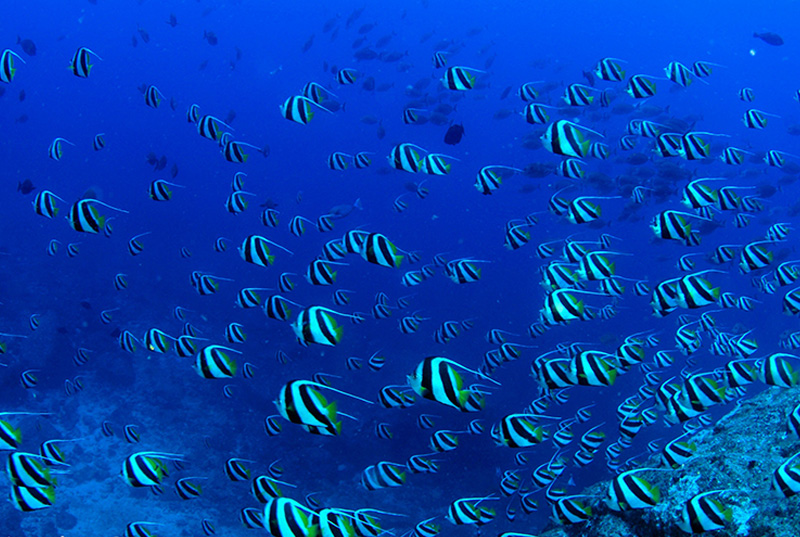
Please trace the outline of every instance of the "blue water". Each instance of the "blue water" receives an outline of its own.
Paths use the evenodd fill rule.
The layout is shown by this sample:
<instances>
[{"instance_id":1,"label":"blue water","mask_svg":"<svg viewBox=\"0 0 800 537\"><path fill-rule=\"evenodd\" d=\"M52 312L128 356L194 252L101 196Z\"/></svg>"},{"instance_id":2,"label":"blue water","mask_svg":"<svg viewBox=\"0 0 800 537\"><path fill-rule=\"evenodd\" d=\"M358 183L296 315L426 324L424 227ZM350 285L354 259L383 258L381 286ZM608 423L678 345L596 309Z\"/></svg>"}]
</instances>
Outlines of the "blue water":
<instances>
[{"instance_id":1,"label":"blue water","mask_svg":"<svg viewBox=\"0 0 800 537\"><path fill-rule=\"evenodd\" d=\"M676 365L659 373L663 382L687 365L673 341L680 310L663 319L652 317L648 297L633 296L630 281L612 319L569 323L532 340L527 334L544 302L535 245L568 237L596 241L602 232L616 235L616 274L655 283L682 275L675 265L681 255L763 239L768 227L782 221L797 229L797 159L789 157L783 171L752 158L736 168L716 159L727 144L761 155L771 149L800 154L789 127L800 122L800 104L794 99L797 46L791 23L798 15L796 3L682 2L649 6L627 1L546 5L509 2L324 3L320 2L33 2L11 8L0 24L0 44L24 58L0 99L4 139L0 152L5 171L0 224L0 332L28 336L9 339L0 370L0 412L49 412L50 417L5 417L24 433L20 450L33 452L48 438L78 439L63 445L70 468L60 478L54 507L25 515L3 503L0 533L64 535L121 533L128 522L155 521L158 535L199 535L204 517L214 522L218 534L246 534L237 516L243 507L259 507L244 483L231 483L222 471L228 457L247 458L254 477L280 458L287 495L300 500L313 491L325 507L384 509L405 517L382 516L383 527L399 535L428 517L444 517L452 500L497 494L502 471L517 469L529 488L531 471L556 452L551 442L531 448L529 467L515 467L513 450L495 445L488 431L502 416L521 411L540 394L529 363L560 343L580 342L608 353L632 333L651 330L661 339L658 348L676 356ZM652 140L641 138L630 153L616 147L630 118L683 122L696 130L728 135L712 138L712 160L669 159L683 178L660 180L672 195L648 201L622 221L629 199L603 200L601 225L579 226L546 212L549 196L569 182L553 174L540 178L512 175L490 196L481 196L472 185L481 166L556 165L560 160L537 143L544 126L525 124L517 88L527 81L544 81L540 102L561 107L563 90L607 56L624 59L627 73L661 77L644 110L611 113L616 105L641 105L624 92L625 82L596 82L614 93L610 108L593 106L551 113L602 132L613 153L606 162L586 158L586 173L606 175L606 190L586 180L562 195L617 196L620 175L651 186L665 160L652 154ZM381 386L402 383L425 356L442 355L476 369L491 346L483 336L492 327L514 332L508 340L525 345L520 359L498 368L485 411L470 415L421 399L411 409L389 410L336 396L340 411L352 415L337 438L312 436L286 421L277 437L265 436L263 418L278 412L272 402L285 382L323 372L336 375L333 386L374 401ZM688 177L727 177L726 185L758 187L765 207L746 228L735 228L731 213L717 213L698 248L655 239L647 224L660 210L687 210L679 201ZM734 263L716 267L697 255L697 270L722 269L709 277L715 288L758 299L753 312L730 309L714 314L720 330L738 334L753 330L759 357L777 351L780 334L797 329L797 319L780 313L785 287L770 295L759 292L750 280L797 256L794 232L784 242L770 246L776 261L767 269L741 276ZM345 336L335 348L299 346L289 325L234 307L235 292L244 287L275 287L280 273L295 273L296 290L285 296L296 302L367 314L358 326L340 318ZM120 350L115 330L129 330L138 337L152 327L178 337L183 325L171 312L180 305L203 338L241 350L235 380L204 380L191 370L193 360L139 349L133 355ZM404 252L419 252L420 262L394 269L370 265L354 254L343 260L334 287L312 287L301 277L326 242L358 227L385 235ZM438 455L439 473L411 476L402 488L366 492L359 483L362 469L381 460L402 463L412 454L427 453L429 433L415 426L420 413L436 414L436 429L463 430L476 417L487 427L483 436L461 434L458 450ZM575 425L576 439L564 452L571 457L583 432L605 420L606 444L618 437L615 407L642 384L642 372L635 369L609 388L573 387L566 405L551 404L548 413L567 420L582 406L595 404L590 423ZM127 486L117 475L125 458L138 450L184 454L184 469L171 471L161 496ZM408 187L426 178L386 167L390 148L405 141L455 158L450 175L426 177L429 197L420 200ZM234 139L269 148L268 158L253 150L244 164L227 163L214 142L201 138L185 114L191 104L221 119L231 116ZM331 115L319 110L307 126L284 120L277 107L312 80L334 91L344 108ZM456 286L441 271L414 289L400 285L405 270L417 270L436 255L484 260L480 282ZM90 188L97 198L128 213L97 208L114 221L112 237L76 233L62 217ZM487 71L467 93L444 90L430 59L436 50L448 50L448 63ZM490 502L499 514L487 531L538 532L548 521L550 510L541 492L538 512L506 521L507 498ZM324 234L310 226L301 238L289 234L288 221L297 214L315 221L332 207L360 199L362 205ZM244 264L235 249L250 234L262 235L294 252L275 250L276 264L267 268ZM611 476L601 450L588 468L570 467L557 483L577 495L583 487ZM420 99L455 106L442 124L404 125L401 111ZM667 62L720 64L709 77L682 88L663 78ZM543 211L527 245L513 252L503 248L504 224ZM333 152L371 152L371 168L330 171L326 159ZM224 209L234 174L244 171L249 208L237 216ZM58 216L49 221L30 210L34 195L46 188L63 199ZM666 429L659 418L621 457L640 455L650 440L675 438L680 427ZM378 321L369 314L378 291L395 300L411 294L410 306ZM712 339L707 333L689 371L713 371L731 358L708 353ZM441 322L474 319L474 327L444 346L432 340ZM99 54L87 79L74 77L67 67L78 46ZM202 475L203 496L187 503L173 495L176 478ZM195 269L226 278L215 295L199 296L189 283ZM347 371L347 357L369 358L375 351L387 357L382 371ZM751 107L776 115L763 130L745 129L740 116ZM147 186L158 178L178 183L169 202L150 201ZM276 202L281 224L272 230L260 224L261 203ZM223 330L231 321L243 324L248 338L241 346L226 343ZM157 110L146 106L138 86L153 84L166 96ZM416 334L400 334L397 320L416 311L425 318ZM401 59L357 61L352 55L363 46ZM48 159L47 147L56 136L70 140L60 161ZM463 123L465 135L456 147L443 144L450 123ZM331 67L357 69L356 84L339 86ZM764 30L780 33L787 43L776 48L752 36ZM329 298L335 288L352 289L350 305L335 307ZM130 446L121 436L124 425L137 424L142 442ZM127 239L147 231L142 254L128 254ZM71 359L78 346L92 350L89 363L77 368ZM389 422L395 438L379 440L372 431L378 422ZM65 394L64 381L81 377L84 391ZM145 157L166 155L167 168L155 172ZM23 389L18 377L35 369L37 386ZM16 36L36 42L36 56L25 54ZM112 278L127 273L130 287L116 292ZM389 89L371 92L361 87L367 76ZM474 532L438 519L447 534ZM37 187L28 196L14 191L27 178ZM245 361L257 366L255 379L241 378ZM751 86L756 101L742 103L737 92ZM405 192L406 211L393 212L392 201ZM105 132L106 148L94 152L92 138ZM223 254L212 248L218 236L231 239ZM597 309L613 300L591 296L586 303ZM54 257L45 252L51 238L63 244ZM79 256L67 258L66 244L79 242ZM112 324L101 324L99 313L114 308ZM633 152L648 157L640 166L626 163ZM40 314L41 325L35 332L28 326L30 314ZM115 437L100 435L103 421L113 424ZM274 359L280 349L292 359L284 365ZM215 46L202 37L211 30L219 39ZM487 383L465 374L465 384ZM731 406L712 407L712 418ZM178 25L165 24L173 12Z\"/></svg>"}]
</instances>

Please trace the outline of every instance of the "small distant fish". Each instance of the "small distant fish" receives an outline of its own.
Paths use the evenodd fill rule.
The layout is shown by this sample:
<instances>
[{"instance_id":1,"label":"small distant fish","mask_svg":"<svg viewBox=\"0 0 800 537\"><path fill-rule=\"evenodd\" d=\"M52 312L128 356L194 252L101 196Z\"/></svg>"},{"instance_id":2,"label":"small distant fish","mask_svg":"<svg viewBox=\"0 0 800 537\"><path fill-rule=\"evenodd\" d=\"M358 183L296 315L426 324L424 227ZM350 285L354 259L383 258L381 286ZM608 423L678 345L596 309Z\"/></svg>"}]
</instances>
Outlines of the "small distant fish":
<instances>
[{"instance_id":1,"label":"small distant fish","mask_svg":"<svg viewBox=\"0 0 800 537\"><path fill-rule=\"evenodd\" d=\"M140 26L137 27L137 32L138 32L142 40L145 44L149 43L150 39L149 34L145 29Z\"/></svg>"},{"instance_id":2,"label":"small distant fish","mask_svg":"<svg viewBox=\"0 0 800 537\"><path fill-rule=\"evenodd\" d=\"M379 55L379 59L384 62L389 63L396 62L408 55L408 52L392 51L394 52L383 52Z\"/></svg>"},{"instance_id":3,"label":"small distant fish","mask_svg":"<svg viewBox=\"0 0 800 537\"><path fill-rule=\"evenodd\" d=\"M30 179L26 179L18 183L17 191L20 192L24 195L26 195L30 193L37 188Z\"/></svg>"},{"instance_id":4,"label":"small distant fish","mask_svg":"<svg viewBox=\"0 0 800 537\"><path fill-rule=\"evenodd\" d=\"M75 76L81 78L88 78L93 64L91 64L89 56L90 54L102 61L102 59L96 53L85 47L80 47L74 55L70 65L70 68Z\"/></svg>"},{"instance_id":5,"label":"small distant fish","mask_svg":"<svg viewBox=\"0 0 800 537\"><path fill-rule=\"evenodd\" d=\"M168 21L166 21L167 24L174 28L178 24L176 16L174 13L170 13L170 15Z\"/></svg>"},{"instance_id":6,"label":"small distant fish","mask_svg":"<svg viewBox=\"0 0 800 537\"><path fill-rule=\"evenodd\" d=\"M339 15L337 14L336 16L331 18L327 20L323 26L322 32L326 33L333 29L336 24L338 20Z\"/></svg>"},{"instance_id":7,"label":"small distant fish","mask_svg":"<svg viewBox=\"0 0 800 537\"><path fill-rule=\"evenodd\" d=\"M58 161L62 158L63 154L63 142L74 146L75 144L61 137L57 137L51 143L48 149L48 154L51 159Z\"/></svg>"},{"instance_id":8,"label":"small distant fish","mask_svg":"<svg viewBox=\"0 0 800 537\"><path fill-rule=\"evenodd\" d=\"M21 373L20 378L20 382L23 388L28 389L35 387L38 383L38 379L35 374L38 370L33 369L29 369Z\"/></svg>"},{"instance_id":9,"label":"small distant fish","mask_svg":"<svg viewBox=\"0 0 800 537\"><path fill-rule=\"evenodd\" d=\"M105 146L105 138L104 140L105 133L98 133L93 140L93 148L96 152L102 150Z\"/></svg>"},{"instance_id":10,"label":"small distant fish","mask_svg":"<svg viewBox=\"0 0 800 537\"><path fill-rule=\"evenodd\" d=\"M396 34L393 31L393 33L385 35L380 38L376 41L375 46L378 48L384 48L392 39Z\"/></svg>"},{"instance_id":11,"label":"small distant fish","mask_svg":"<svg viewBox=\"0 0 800 537\"><path fill-rule=\"evenodd\" d=\"M336 77L337 80L340 85L348 85L352 84L356 81L358 76L358 72L354 69L348 68L343 68L337 72Z\"/></svg>"},{"instance_id":12,"label":"small distant fish","mask_svg":"<svg viewBox=\"0 0 800 537\"><path fill-rule=\"evenodd\" d=\"M783 38L779 35L775 33L771 32L766 32L760 33L754 32L752 37L758 38L770 45L776 46L780 46L784 44Z\"/></svg>"},{"instance_id":13,"label":"small distant fish","mask_svg":"<svg viewBox=\"0 0 800 537\"><path fill-rule=\"evenodd\" d=\"M27 114L23 114L19 116L15 119L16 124L17 123L25 123L27 122L29 118Z\"/></svg>"},{"instance_id":14,"label":"small distant fish","mask_svg":"<svg viewBox=\"0 0 800 537\"><path fill-rule=\"evenodd\" d=\"M448 129L446 133L444 138L444 142L449 145L457 145L461 140L464 134L464 129L463 124L452 124Z\"/></svg>"},{"instance_id":15,"label":"small distant fish","mask_svg":"<svg viewBox=\"0 0 800 537\"><path fill-rule=\"evenodd\" d=\"M365 47L357 50L354 54L354 59L364 61L374 60L379 57L378 53L370 47Z\"/></svg>"},{"instance_id":16,"label":"small distant fish","mask_svg":"<svg viewBox=\"0 0 800 537\"><path fill-rule=\"evenodd\" d=\"M305 53L313 46L313 42L316 34L312 34L306 41L304 44L302 48L302 52Z\"/></svg>"},{"instance_id":17,"label":"small distant fish","mask_svg":"<svg viewBox=\"0 0 800 537\"><path fill-rule=\"evenodd\" d=\"M358 32L361 36L369 32L375 27L377 23L366 23L359 27Z\"/></svg>"},{"instance_id":18,"label":"small distant fish","mask_svg":"<svg viewBox=\"0 0 800 537\"><path fill-rule=\"evenodd\" d=\"M204 31L203 39L205 39L208 43L210 45L214 46L218 44L218 39L216 35L213 31Z\"/></svg>"},{"instance_id":19,"label":"small distant fish","mask_svg":"<svg viewBox=\"0 0 800 537\"><path fill-rule=\"evenodd\" d=\"M19 93L18 98L20 102L24 101L26 97L26 93L24 89L21 89Z\"/></svg>"},{"instance_id":20,"label":"small distant fish","mask_svg":"<svg viewBox=\"0 0 800 537\"><path fill-rule=\"evenodd\" d=\"M37 51L36 44L32 40L28 39L22 39L19 35L17 38L17 44L19 44L25 53L30 56L35 56Z\"/></svg>"},{"instance_id":21,"label":"small distant fish","mask_svg":"<svg viewBox=\"0 0 800 537\"><path fill-rule=\"evenodd\" d=\"M160 104L164 97L162 93L153 85L151 85L146 88L145 93L145 104L152 108L157 108Z\"/></svg>"}]
</instances>

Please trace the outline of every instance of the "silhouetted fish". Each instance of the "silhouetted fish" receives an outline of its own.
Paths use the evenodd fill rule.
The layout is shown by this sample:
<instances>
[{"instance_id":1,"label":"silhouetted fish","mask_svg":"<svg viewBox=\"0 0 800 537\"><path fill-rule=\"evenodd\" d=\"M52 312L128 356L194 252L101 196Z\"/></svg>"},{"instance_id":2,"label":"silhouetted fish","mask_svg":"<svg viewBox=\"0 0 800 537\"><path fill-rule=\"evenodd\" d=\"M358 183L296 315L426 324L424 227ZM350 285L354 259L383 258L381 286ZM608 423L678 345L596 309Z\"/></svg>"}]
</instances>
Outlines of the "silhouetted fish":
<instances>
[{"instance_id":1,"label":"silhouetted fish","mask_svg":"<svg viewBox=\"0 0 800 537\"><path fill-rule=\"evenodd\" d=\"M449 127L446 133L444 138L444 142L449 145L457 145L461 140L463 136L464 132L463 124L454 124Z\"/></svg>"},{"instance_id":2,"label":"silhouetted fish","mask_svg":"<svg viewBox=\"0 0 800 537\"><path fill-rule=\"evenodd\" d=\"M213 31L204 31L204 35L203 37L209 44L213 46L217 45L218 41L217 37Z\"/></svg>"},{"instance_id":3,"label":"silhouetted fish","mask_svg":"<svg viewBox=\"0 0 800 537\"><path fill-rule=\"evenodd\" d=\"M758 38L767 43L774 46L780 46L784 44L784 41L781 36L775 33L771 32L766 32L760 33L754 32L752 36Z\"/></svg>"},{"instance_id":4,"label":"silhouetted fish","mask_svg":"<svg viewBox=\"0 0 800 537\"><path fill-rule=\"evenodd\" d=\"M30 179L26 179L18 183L17 191L22 193L25 196L37 188L35 186Z\"/></svg>"},{"instance_id":5,"label":"silhouetted fish","mask_svg":"<svg viewBox=\"0 0 800 537\"><path fill-rule=\"evenodd\" d=\"M328 216L341 219L351 214L354 209L358 208L359 210L363 210L360 197L352 204L345 204L337 205L331 208L328 212Z\"/></svg>"},{"instance_id":6,"label":"silhouetted fish","mask_svg":"<svg viewBox=\"0 0 800 537\"><path fill-rule=\"evenodd\" d=\"M304 44L302 48L302 52L304 53L308 51L313 45L315 34L312 34Z\"/></svg>"},{"instance_id":7,"label":"silhouetted fish","mask_svg":"<svg viewBox=\"0 0 800 537\"><path fill-rule=\"evenodd\" d=\"M369 32L375 27L377 23L365 23L358 29L358 33L362 35L363 35Z\"/></svg>"},{"instance_id":8,"label":"silhouetted fish","mask_svg":"<svg viewBox=\"0 0 800 537\"><path fill-rule=\"evenodd\" d=\"M17 44L19 44L25 53L30 56L35 56L36 54L37 48L35 44L32 40L28 39L22 39L18 36L17 40Z\"/></svg>"},{"instance_id":9,"label":"silhouetted fish","mask_svg":"<svg viewBox=\"0 0 800 537\"><path fill-rule=\"evenodd\" d=\"M369 47L361 48L354 53L354 58L357 60L366 60L364 61L373 60L378 58L378 53L374 50Z\"/></svg>"},{"instance_id":10,"label":"silhouetted fish","mask_svg":"<svg viewBox=\"0 0 800 537\"><path fill-rule=\"evenodd\" d=\"M325 101L323 107L331 112L335 112L339 110L344 110L345 105L337 101L329 100L331 101Z\"/></svg>"},{"instance_id":11,"label":"silhouetted fish","mask_svg":"<svg viewBox=\"0 0 800 537\"><path fill-rule=\"evenodd\" d=\"M336 24L338 20L338 15L327 20L323 26L323 32L326 33L333 29L333 28Z\"/></svg>"}]
</instances>

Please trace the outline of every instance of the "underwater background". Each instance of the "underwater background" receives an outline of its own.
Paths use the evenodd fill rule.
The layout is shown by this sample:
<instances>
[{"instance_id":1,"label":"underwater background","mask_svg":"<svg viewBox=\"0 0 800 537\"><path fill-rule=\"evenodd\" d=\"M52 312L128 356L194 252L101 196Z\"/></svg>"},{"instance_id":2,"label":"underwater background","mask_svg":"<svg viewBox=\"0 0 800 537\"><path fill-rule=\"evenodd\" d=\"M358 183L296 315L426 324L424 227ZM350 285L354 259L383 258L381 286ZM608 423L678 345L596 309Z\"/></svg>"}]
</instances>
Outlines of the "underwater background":
<instances>
[{"instance_id":1,"label":"underwater background","mask_svg":"<svg viewBox=\"0 0 800 537\"><path fill-rule=\"evenodd\" d=\"M592 531L600 518L642 516L628 504L609 512L602 483L640 465L659 470L634 483L657 506L672 502L656 527L639 517L638 535L677 535L685 503L695 494L726 488L745 493L717 495L697 523L714 530L711 513L739 506L726 531L737 533L752 516L792 518L798 499L770 493L770 478L782 463L788 491L800 492L798 378L800 255L797 251L800 112L796 2L476 2L34 1L8 7L0 23L3 191L0 237L0 449L8 461L0 485L10 498L0 504L0 535L246 535L268 531L275 537L395 534L539 533L554 524L573 535ZM778 426L754 413L747 424L764 450L760 484L724 482L719 460L702 454L702 442L726 447L722 415L755 402ZM273 520L251 488L259 475L293 501ZM457 393L437 396L408 380L427 356L448 359L429 382ZM300 404L341 422L341 431L285 419ZM309 380L310 397L286 410L275 403L287 382ZM663 484L659 503L651 484L689 477L696 490L676 503ZM673 466L660 458L674 439L699 456ZM515 448L507 424L541 432L541 441ZM156 484L120 475L131 461L157 473ZM430 437L446 430L459 446L445 453ZM333 507L340 523L321 531L317 513ZM383 387L409 405L390 409L378 399ZM579 447L589 430L604 432L594 451ZM243 259L253 249L275 257L258 265ZM209 360L236 371L197 374ZM364 247L366 234L384 249L373 259ZM282 321L263 308L276 305L292 309ZM318 271L337 274L331 285L320 285ZM355 250L340 255L343 237L356 241ZM358 511L373 517L366 527L355 525ZM579 258L562 259L569 247L578 247ZM313 336L301 329L310 310ZM190 352L175 354L180 335ZM650 223L666 217L657 237ZM420 454L427 472L408 461ZM334 324L342 335L320 334ZM255 248L246 237L266 238Z\"/></svg>"}]
</instances>

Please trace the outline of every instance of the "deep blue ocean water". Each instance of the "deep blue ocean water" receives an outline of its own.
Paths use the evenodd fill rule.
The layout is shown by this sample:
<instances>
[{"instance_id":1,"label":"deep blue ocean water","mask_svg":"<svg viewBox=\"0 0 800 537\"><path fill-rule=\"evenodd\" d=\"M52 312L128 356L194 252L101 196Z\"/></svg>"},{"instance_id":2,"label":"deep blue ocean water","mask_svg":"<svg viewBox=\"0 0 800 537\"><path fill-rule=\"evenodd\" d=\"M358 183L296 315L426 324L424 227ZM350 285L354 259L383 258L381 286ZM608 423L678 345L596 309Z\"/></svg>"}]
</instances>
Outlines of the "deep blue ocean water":
<instances>
[{"instance_id":1,"label":"deep blue ocean water","mask_svg":"<svg viewBox=\"0 0 800 537\"><path fill-rule=\"evenodd\" d=\"M633 332L652 331L661 340L655 350L670 350L677 363L659 374L664 382L687 365L673 338L681 309L662 319L652 316L648 296L635 296L628 281L613 318L556 326L533 340L527 333L544 302L536 245L569 237L595 242L602 232L617 236L612 245L618 275L655 283L683 275L675 266L681 255L764 239L768 227L781 222L797 229L798 159L790 156L783 170L768 166L759 158L769 149L799 155L800 107L797 100L796 3L687 2L647 5L637 2L539 4L516 2L139 2L100 0L93 2L31 2L11 8L0 23L0 47L19 53L14 80L0 86L4 173L0 233L0 332L28 336L1 338L8 346L0 368L0 412L49 412L49 417L4 417L24 434L20 450L35 452L45 439L77 439L62 445L70 468L60 477L53 508L22 514L3 502L3 531L45 535L122 534L127 523L150 520L157 535L200 535L202 519L212 520L219 534L247 534L238 518L242 507L259 507L245 483L232 483L222 471L228 457L247 458L254 477L279 458L288 496L300 500L313 491L325 507L384 509L405 517L382 516L383 526L399 536L424 518L446 516L449 503L459 498L495 495L504 470L517 470L530 489L530 472L556 452L551 442L531 448L528 467L515 466L513 450L495 445L488 430L504 416L522 410L540 394L529 364L561 343L580 342L608 353ZM483 339L491 327L513 332L508 341L534 346L497 370L485 410L466 414L420 398L410 409L387 409L328 394L347 415L341 437L316 437L285 421L278 437L264 434L263 418L278 413L273 402L285 382L323 372L338 376L331 385L374 401L381 386L402 383L425 356L442 355L476 370L492 346ZM621 176L668 192L635 208L628 197L603 201L601 223L578 226L545 211L551 194L570 183L555 175L506 177L494 195L484 197L473 187L478 169L488 165L553 167L560 161L537 141L545 126L525 124L517 89L529 81L542 81L539 102L561 107L550 119L569 119L603 133L612 153L607 161L585 158L588 177L562 195L621 196ZM713 314L721 331L739 335L753 329L760 357L778 351L781 335L798 330L797 318L782 314L782 298L794 285L766 295L751 284L783 261L798 258L794 232L770 247L776 259L768 268L740 275L735 262L716 267L697 255L695 270L724 270L707 278L722 291L757 299L753 312L732 308ZM647 224L660 210L689 210L679 202L689 178L725 177L708 185L754 187L764 206L744 229L735 227L732 212L717 212L696 247L655 239ZM297 290L284 295L296 302L367 314L361 325L340 319L345 335L336 347L299 346L288 323L269 320L260 309L235 308L236 291L244 287L275 287L282 272L293 272ZM185 317L209 341L241 350L234 380L203 380L190 368L194 360L169 353L122 352L115 336L123 329L139 337L152 327L178 337L184 324L172 315L176 305L190 310ZM356 227L383 234L404 252L419 252L420 262L394 269L370 265L354 254L346 257L333 287L310 286L302 276L325 243ZM360 484L361 470L380 461L403 463L412 454L427 453L430 431L415 426L420 413L435 414L436 429L464 430L477 417L487 428L482 436L461 434L457 450L437 455L439 473L409 476L404 487L367 492ZM699 161L654 156L651 140L639 137L635 150L623 151L617 144L630 119L648 119L729 136L711 138L711 158ZM608 442L618 437L615 407L642 385L642 372L635 369L607 388L572 387L567 404L551 404L547 413L568 420L578 408L594 403L592 420L575 426L576 440L563 452L571 457L583 432L604 421ZM626 82L595 82L613 96L610 106L569 107L560 100L567 84L579 84L603 57L621 58L627 73L658 76L656 96L636 101L624 92ZM160 495L131 488L118 477L124 458L139 450L184 454L183 470L172 469ZM230 122L234 139L270 149L266 158L254 150L243 164L225 162L216 143L200 137L185 112L191 106ZM333 91L343 108L332 115L319 110L307 126L282 119L278 106L312 80ZM435 276L410 289L401 285L401 275L431 262L435 254L485 261L479 282L455 285L437 267ZM456 158L447 176L427 176L388 169L386 155L401 142ZM121 214L98 205L99 214L114 218L112 237L75 232L64 219L71 205L91 190L93 197L129 212ZM537 533L551 513L540 492L538 513L505 519L506 498L490 502L499 516L481 531ZM447 51L448 65L480 69L474 90L446 91L430 58L438 50ZM235 250L249 234L260 234L294 252L274 250L275 264L265 268L244 263ZM298 238L287 229L293 215L315 219L358 198L361 205L324 234L312 227ZM589 467L569 467L558 483L576 495L584 487L611 476L601 451ZM670 61L719 63L710 76L682 88L663 77ZM505 223L541 211L528 244L513 252L503 247ZM401 112L411 102L454 107L439 124L404 125ZM650 440L675 438L681 426L665 429L661 419L638 435L621 459L643 454ZM373 164L367 169L330 170L326 159L333 152L370 152ZM235 172L244 172L249 208L233 216L224 208ZM688 370L712 372L732 358L709 353L713 338L708 333ZM378 321L369 314L378 291L395 300L410 295L408 307ZM192 270L228 278L212 296L199 296L189 283ZM183 502L173 493L176 478L203 475L201 498ZM34 214L30 202L45 189L63 199L53 220ZM441 322L468 320L475 325L444 346L431 337ZM79 46L96 52L89 78L74 77L68 67ZM181 184L167 203L150 200L147 187L158 178ZM749 107L778 115L762 130L745 128L740 117ZM728 166L717 158L728 144L755 153L741 166ZM260 224L261 204L270 199L281 214L278 228ZM398 319L416 312L427 319L413 335L398 332ZM166 98L157 109L148 107L139 88L154 84ZM225 326L243 323L248 340L239 346L225 341ZM450 124L464 124L464 140L452 147L442 141ZM337 84L334 67L358 70L355 85ZM48 158L48 146L57 136L69 140L59 161ZM775 31L787 41L778 47L753 37L753 32ZM335 288L352 290L350 305L334 306L330 296ZM141 432L140 444L126 444L121 429L132 423ZM144 232L144 252L132 258L126 241ZM376 351L387 358L385 368L372 373L365 362ZM377 439L373 430L379 421L391 424L392 440ZM93 351L87 364L77 367L72 357L79 346ZM117 292L112 282L116 273L128 275L129 288ZM36 386L23 388L19 374L35 369ZM70 396L63 384L78 377L85 389ZM412 187L425 179L430 195L419 200ZM438 519L447 534L474 532ZM585 301L595 309L612 302L611 298L592 296ZM351 355L365 360L361 371L345 368ZM14 190L28 178L37 188L27 195ZM392 202L405 192L406 211L394 212ZM147 157L166 158L166 167L155 172ZM358 61L353 54L366 48L380 57ZM244 362L256 365L254 379L241 377ZM17 37L36 43L35 56L24 51ZM742 103L738 92L752 87L756 100ZM217 237L230 238L225 253L213 250ZM93 151L92 139L104 132L105 149ZM99 312L114 308L112 323L102 325ZM46 253L51 238L62 244L54 257ZM101 435L102 422L113 424L115 437ZM79 243L79 255L67 257L68 243ZM28 326L32 314L41 316L38 330ZM277 363L277 350L287 352L289 363ZM488 383L465 374L465 384ZM712 407L712 419L731 406ZM363 89L369 76L378 88ZM647 158L632 166L633 153Z\"/></svg>"}]
</instances>

